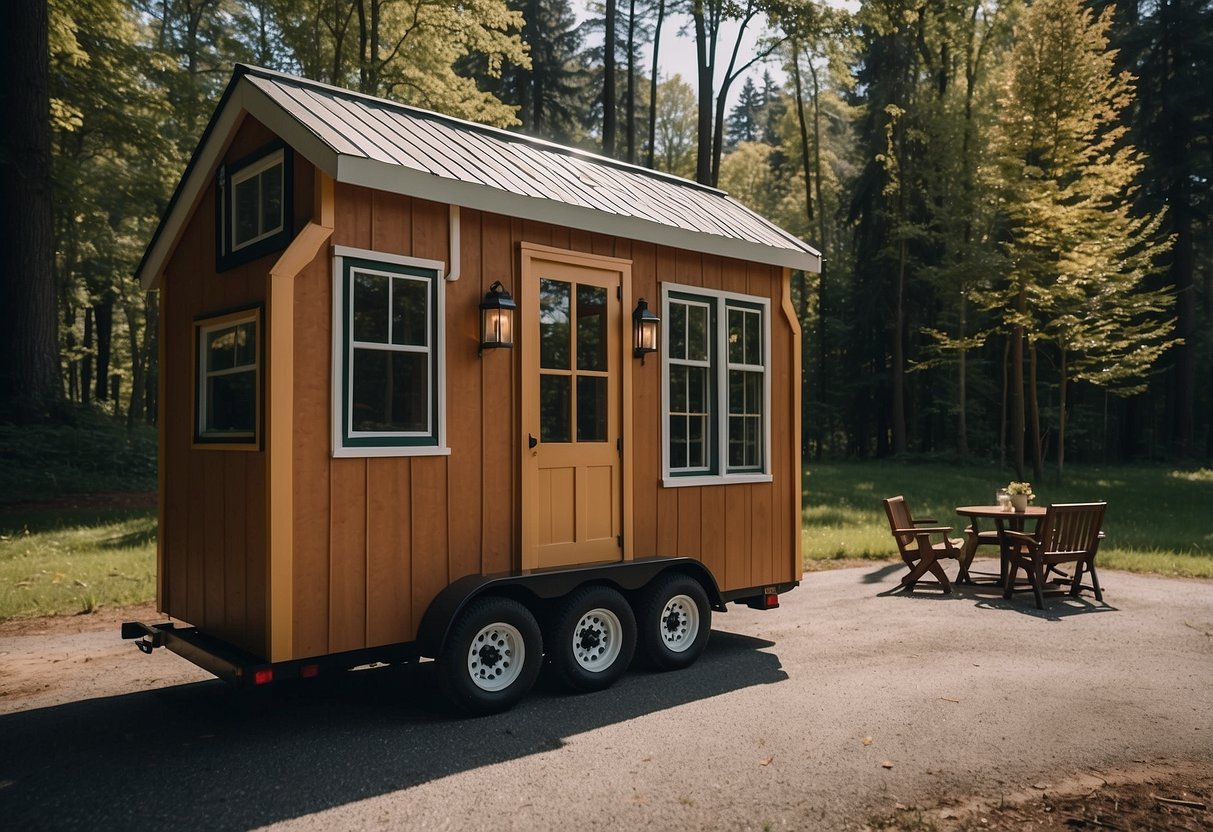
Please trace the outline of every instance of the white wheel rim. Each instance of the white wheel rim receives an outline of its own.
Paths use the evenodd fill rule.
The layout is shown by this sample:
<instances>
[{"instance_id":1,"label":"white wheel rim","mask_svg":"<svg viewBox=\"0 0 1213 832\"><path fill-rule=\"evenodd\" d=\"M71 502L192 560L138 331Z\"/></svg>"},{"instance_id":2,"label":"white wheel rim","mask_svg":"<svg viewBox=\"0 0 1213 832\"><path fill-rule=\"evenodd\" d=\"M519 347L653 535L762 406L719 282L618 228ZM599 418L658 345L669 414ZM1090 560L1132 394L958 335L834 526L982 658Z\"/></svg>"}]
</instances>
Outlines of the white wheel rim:
<instances>
[{"instance_id":1,"label":"white wheel rim","mask_svg":"<svg viewBox=\"0 0 1213 832\"><path fill-rule=\"evenodd\" d=\"M471 641L467 659L467 667L470 678L477 687L488 692L500 691L508 687L519 678L525 663L525 647L522 635L515 626L502 622L496 622L483 627Z\"/></svg>"},{"instance_id":2,"label":"white wheel rim","mask_svg":"<svg viewBox=\"0 0 1213 832\"><path fill-rule=\"evenodd\" d=\"M603 608L595 608L583 614L574 627L571 636L572 654L578 666L589 672L601 672L612 666L620 654L622 642L622 625L617 615L610 610Z\"/></svg>"},{"instance_id":3,"label":"white wheel rim","mask_svg":"<svg viewBox=\"0 0 1213 832\"><path fill-rule=\"evenodd\" d=\"M690 648L699 633L700 620L698 606L692 598L686 595L675 595L666 602L658 623L662 642L671 652L680 653Z\"/></svg>"}]
</instances>

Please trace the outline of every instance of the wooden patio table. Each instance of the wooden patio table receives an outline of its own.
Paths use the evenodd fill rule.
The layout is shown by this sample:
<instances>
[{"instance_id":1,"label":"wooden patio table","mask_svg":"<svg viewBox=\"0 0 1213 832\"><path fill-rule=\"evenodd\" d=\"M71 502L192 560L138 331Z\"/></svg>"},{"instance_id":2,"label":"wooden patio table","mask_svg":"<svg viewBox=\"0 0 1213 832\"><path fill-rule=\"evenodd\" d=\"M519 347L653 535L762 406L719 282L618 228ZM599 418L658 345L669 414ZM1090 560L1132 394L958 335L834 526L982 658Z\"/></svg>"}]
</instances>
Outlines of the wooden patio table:
<instances>
[{"instance_id":1,"label":"wooden patio table","mask_svg":"<svg viewBox=\"0 0 1213 832\"><path fill-rule=\"evenodd\" d=\"M972 534L967 535L965 545L959 560L960 567L957 577L958 582L972 583L968 570L979 542L979 521L987 519L992 520L997 532L1001 533L1005 529L1016 531L1024 531L1025 520L1038 520L1046 515L1046 508L1037 506L1028 506L1024 511L1006 510L996 505L974 505L955 508L956 514L972 519ZM1005 579L1005 563L1000 568L1000 585Z\"/></svg>"}]
</instances>

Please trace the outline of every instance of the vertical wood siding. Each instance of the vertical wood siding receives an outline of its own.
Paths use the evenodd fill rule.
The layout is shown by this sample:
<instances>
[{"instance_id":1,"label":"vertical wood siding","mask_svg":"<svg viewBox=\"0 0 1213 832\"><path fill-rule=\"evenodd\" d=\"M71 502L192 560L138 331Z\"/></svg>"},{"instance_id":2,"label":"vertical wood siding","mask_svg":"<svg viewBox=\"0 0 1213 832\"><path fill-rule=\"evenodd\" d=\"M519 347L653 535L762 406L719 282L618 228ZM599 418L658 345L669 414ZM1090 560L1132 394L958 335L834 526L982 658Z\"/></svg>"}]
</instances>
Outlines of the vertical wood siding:
<instances>
[{"instance_id":1,"label":"vertical wood siding","mask_svg":"<svg viewBox=\"0 0 1213 832\"><path fill-rule=\"evenodd\" d=\"M164 360L161 377L165 405L160 421L165 459L161 493L163 520L160 531L161 587L158 605L162 611L262 656L267 650L266 456L263 449L254 451L192 448L194 417L194 320L240 307L265 304L267 272L278 252L221 273L215 271L215 188L212 181L166 266L160 299ZM274 134L256 122L246 118L224 157L229 162L250 154L274 140ZM306 224L311 210L312 170L301 158L295 157L295 228ZM267 359L265 323L263 314L261 377L264 383Z\"/></svg>"}]
</instances>

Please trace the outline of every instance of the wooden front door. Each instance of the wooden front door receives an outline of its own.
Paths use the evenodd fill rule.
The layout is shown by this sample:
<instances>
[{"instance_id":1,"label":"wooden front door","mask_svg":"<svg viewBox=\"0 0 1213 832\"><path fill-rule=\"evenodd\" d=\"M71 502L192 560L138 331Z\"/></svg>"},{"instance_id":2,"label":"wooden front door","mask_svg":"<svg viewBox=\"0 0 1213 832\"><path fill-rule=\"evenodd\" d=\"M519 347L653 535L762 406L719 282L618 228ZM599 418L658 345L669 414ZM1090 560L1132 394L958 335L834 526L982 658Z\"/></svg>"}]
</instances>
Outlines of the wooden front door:
<instances>
[{"instance_id":1,"label":"wooden front door","mask_svg":"<svg viewBox=\"0 0 1213 832\"><path fill-rule=\"evenodd\" d=\"M528 569L624 559L624 469L622 452L625 375L624 344L625 263L532 247L523 250L523 277L519 311L521 326L523 464L522 469L522 567Z\"/></svg>"}]
</instances>

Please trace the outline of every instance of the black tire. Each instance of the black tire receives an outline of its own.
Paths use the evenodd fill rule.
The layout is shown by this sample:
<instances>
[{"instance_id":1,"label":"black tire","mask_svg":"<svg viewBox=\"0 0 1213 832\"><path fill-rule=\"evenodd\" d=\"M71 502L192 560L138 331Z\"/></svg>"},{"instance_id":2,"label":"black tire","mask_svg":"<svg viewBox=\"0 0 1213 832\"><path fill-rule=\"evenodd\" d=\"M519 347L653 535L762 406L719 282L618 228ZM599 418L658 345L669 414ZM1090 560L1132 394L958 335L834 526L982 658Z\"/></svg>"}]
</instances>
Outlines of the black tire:
<instances>
[{"instance_id":1,"label":"black tire","mask_svg":"<svg viewBox=\"0 0 1213 832\"><path fill-rule=\"evenodd\" d=\"M542 667L543 644L539 626L531 612L519 602L506 598L490 596L477 599L459 614L437 661L439 687L448 703L459 712L472 715L496 713L507 710L517 704L531 688Z\"/></svg>"},{"instance_id":2,"label":"black tire","mask_svg":"<svg viewBox=\"0 0 1213 832\"><path fill-rule=\"evenodd\" d=\"M653 669L661 671L677 670L690 666L701 656L707 644L711 626L711 608L704 587L696 580L682 573L666 573L654 579L643 591L637 604L638 648L646 664Z\"/></svg>"},{"instance_id":3,"label":"black tire","mask_svg":"<svg viewBox=\"0 0 1213 832\"><path fill-rule=\"evenodd\" d=\"M557 683L568 690L586 692L602 690L610 686L627 670L635 651L637 629L634 613L622 594L613 588L602 586L589 586L578 589L560 602L545 632L546 660Z\"/></svg>"}]
</instances>

